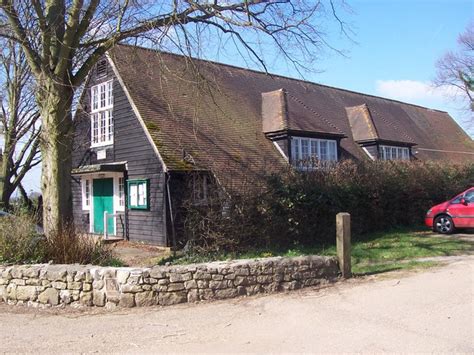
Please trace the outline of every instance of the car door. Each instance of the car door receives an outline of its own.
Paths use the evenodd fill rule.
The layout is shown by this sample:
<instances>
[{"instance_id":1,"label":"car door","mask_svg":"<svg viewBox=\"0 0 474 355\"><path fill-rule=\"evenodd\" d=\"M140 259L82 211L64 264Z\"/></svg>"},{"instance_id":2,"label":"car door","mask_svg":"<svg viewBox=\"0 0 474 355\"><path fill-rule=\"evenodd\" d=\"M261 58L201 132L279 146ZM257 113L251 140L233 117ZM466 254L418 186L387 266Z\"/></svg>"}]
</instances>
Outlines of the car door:
<instances>
[{"instance_id":1,"label":"car door","mask_svg":"<svg viewBox=\"0 0 474 355\"><path fill-rule=\"evenodd\" d=\"M465 196L465 200L467 204L465 208L466 223L467 227L474 228L474 189L472 189L467 192Z\"/></svg>"},{"instance_id":2,"label":"car door","mask_svg":"<svg viewBox=\"0 0 474 355\"><path fill-rule=\"evenodd\" d=\"M459 227L463 228L470 227L474 227L474 189L471 189L461 196L464 198L465 204L461 203L461 198L459 197L453 200L449 206L448 211L452 218L454 223L455 227Z\"/></svg>"}]
</instances>

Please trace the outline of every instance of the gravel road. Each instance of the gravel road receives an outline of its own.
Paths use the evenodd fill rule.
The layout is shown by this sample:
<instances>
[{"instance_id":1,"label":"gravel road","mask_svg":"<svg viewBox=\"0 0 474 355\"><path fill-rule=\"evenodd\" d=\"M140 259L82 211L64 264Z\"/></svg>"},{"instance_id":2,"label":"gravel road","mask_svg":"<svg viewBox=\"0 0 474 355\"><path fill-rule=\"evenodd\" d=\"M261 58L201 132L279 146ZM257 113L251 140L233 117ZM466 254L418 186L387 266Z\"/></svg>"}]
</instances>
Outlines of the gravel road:
<instances>
[{"instance_id":1,"label":"gravel road","mask_svg":"<svg viewBox=\"0 0 474 355\"><path fill-rule=\"evenodd\" d=\"M146 308L105 312L101 310L78 311L74 310L34 310L17 307L0 306L0 343L2 352L67 353L112 352L142 353L159 352L334 352L399 352L474 353L474 257L470 256L438 268L412 273L392 273L381 276L361 278L339 283L321 290L309 289L288 293L238 299L194 305L181 305L164 308Z\"/></svg>"}]
</instances>

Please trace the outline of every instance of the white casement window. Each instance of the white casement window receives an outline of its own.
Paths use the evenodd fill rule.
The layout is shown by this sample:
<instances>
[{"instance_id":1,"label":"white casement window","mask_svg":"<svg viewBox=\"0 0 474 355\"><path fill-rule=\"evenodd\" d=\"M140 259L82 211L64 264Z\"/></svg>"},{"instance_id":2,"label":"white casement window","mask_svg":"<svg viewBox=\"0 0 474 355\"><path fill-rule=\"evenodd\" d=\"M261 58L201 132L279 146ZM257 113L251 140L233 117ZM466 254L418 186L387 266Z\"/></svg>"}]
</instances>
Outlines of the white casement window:
<instances>
[{"instance_id":1,"label":"white casement window","mask_svg":"<svg viewBox=\"0 0 474 355\"><path fill-rule=\"evenodd\" d=\"M124 178L122 177L121 176L118 180L118 187L119 203L119 207L124 208L125 206L125 189Z\"/></svg>"},{"instance_id":2,"label":"white casement window","mask_svg":"<svg viewBox=\"0 0 474 355\"><path fill-rule=\"evenodd\" d=\"M291 142L292 160L292 165L299 167L310 167L315 165L319 162L333 162L338 160L337 151L337 141L333 140L309 138L297 137L293 137Z\"/></svg>"},{"instance_id":3,"label":"white casement window","mask_svg":"<svg viewBox=\"0 0 474 355\"><path fill-rule=\"evenodd\" d=\"M133 209L143 209L141 210L149 209L149 179L135 179L133 180L127 180L128 190L128 208Z\"/></svg>"},{"instance_id":4,"label":"white casement window","mask_svg":"<svg viewBox=\"0 0 474 355\"><path fill-rule=\"evenodd\" d=\"M91 186L92 188L92 180L83 178L81 181L82 195L82 209L85 210L90 210L91 202L92 191Z\"/></svg>"},{"instance_id":5,"label":"white casement window","mask_svg":"<svg viewBox=\"0 0 474 355\"><path fill-rule=\"evenodd\" d=\"M383 160L410 160L410 153L409 148L405 147L398 147L394 146L380 145L379 148L380 159Z\"/></svg>"},{"instance_id":6,"label":"white casement window","mask_svg":"<svg viewBox=\"0 0 474 355\"><path fill-rule=\"evenodd\" d=\"M125 211L126 200L125 196L126 192L125 187L125 179L122 174L118 174L114 176L114 208L116 212L121 212Z\"/></svg>"},{"instance_id":7,"label":"white casement window","mask_svg":"<svg viewBox=\"0 0 474 355\"><path fill-rule=\"evenodd\" d=\"M96 85L91 88L91 146L94 147L113 144L113 135L114 131L113 126L113 82L111 79L110 81Z\"/></svg>"}]
</instances>

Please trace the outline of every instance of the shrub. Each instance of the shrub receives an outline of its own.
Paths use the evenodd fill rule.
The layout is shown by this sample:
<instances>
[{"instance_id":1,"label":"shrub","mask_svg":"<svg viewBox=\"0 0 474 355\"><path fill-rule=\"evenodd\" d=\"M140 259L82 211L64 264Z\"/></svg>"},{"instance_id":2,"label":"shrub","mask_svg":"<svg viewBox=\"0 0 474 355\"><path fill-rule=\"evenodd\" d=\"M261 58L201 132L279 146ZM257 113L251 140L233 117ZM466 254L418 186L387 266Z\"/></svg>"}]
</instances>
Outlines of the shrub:
<instances>
[{"instance_id":1,"label":"shrub","mask_svg":"<svg viewBox=\"0 0 474 355\"><path fill-rule=\"evenodd\" d=\"M67 225L60 230L49 233L44 243L45 255L45 260L52 261L57 264L68 264L75 263L84 264L107 265L111 264L115 260L112 250L109 246L105 245L103 241L98 239L91 235L81 234L77 233L73 225Z\"/></svg>"},{"instance_id":2,"label":"shrub","mask_svg":"<svg viewBox=\"0 0 474 355\"><path fill-rule=\"evenodd\" d=\"M37 232L34 217L24 212L15 212L15 215L0 217L0 263L36 262L40 261L44 258L43 237Z\"/></svg>"},{"instance_id":3,"label":"shrub","mask_svg":"<svg viewBox=\"0 0 474 355\"><path fill-rule=\"evenodd\" d=\"M0 263L27 263L52 262L60 264L78 263L83 264L110 265L118 265L122 262L115 258L111 248L92 236L78 234L73 226L66 226L60 231L50 233L47 237L38 233L36 223L37 219L33 216L23 211L17 210L10 216L0 218Z\"/></svg>"},{"instance_id":4,"label":"shrub","mask_svg":"<svg viewBox=\"0 0 474 355\"><path fill-rule=\"evenodd\" d=\"M407 226L420 225L428 208L449 198L471 186L474 181L474 164L463 166L448 165L429 162L414 162L390 161L362 162L344 161L335 165L312 171L303 172L292 169L281 173L268 176L262 186L248 187L229 197L218 197L209 202L209 208L198 207L186 202L185 237L197 252L241 251L251 248L306 246L334 243L335 227L335 215L342 211L351 213L353 235L356 239L367 233L384 230L397 226Z\"/></svg>"}]
</instances>

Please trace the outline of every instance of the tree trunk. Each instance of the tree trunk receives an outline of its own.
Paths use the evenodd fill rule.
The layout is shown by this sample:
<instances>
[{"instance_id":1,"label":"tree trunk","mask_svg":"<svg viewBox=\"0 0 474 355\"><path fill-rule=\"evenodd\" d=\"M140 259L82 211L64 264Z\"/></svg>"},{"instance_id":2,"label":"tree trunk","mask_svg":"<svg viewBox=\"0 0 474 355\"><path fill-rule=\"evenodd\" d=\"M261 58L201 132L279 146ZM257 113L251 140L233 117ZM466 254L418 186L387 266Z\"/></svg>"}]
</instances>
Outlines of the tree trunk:
<instances>
[{"instance_id":1,"label":"tree trunk","mask_svg":"<svg viewBox=\"0 0 474 355\"><path fill-rule=\"evenodd\" d=\"M13 192L11 188L10 180L11 178L10 171L11 159L9 159L9 152L6 148L6 150L0 157L0 210L8 210L10 207L10 199ZM5 146L8 147L7 143Z\"/></svg>"},{"instance_id":2,"label":"tree trunk","mask_svg":"<svg viewBox=\"0 0 474 355\"><path fill-rule=\"evenodd\" d=\"M42 170L41 185L44 205L43 214L43 223L46 234L60 230L67 224L72 222L72 202L70 174L72 166L72 141L73 135L72 114L70 110L72 103L73 91L69 84L62 85L46 78L40 82L40 86L37 101L40 107L42 127L40 146L42 157Z\"/></svg>"}]
</instances>

